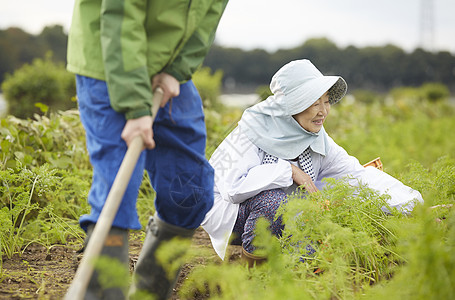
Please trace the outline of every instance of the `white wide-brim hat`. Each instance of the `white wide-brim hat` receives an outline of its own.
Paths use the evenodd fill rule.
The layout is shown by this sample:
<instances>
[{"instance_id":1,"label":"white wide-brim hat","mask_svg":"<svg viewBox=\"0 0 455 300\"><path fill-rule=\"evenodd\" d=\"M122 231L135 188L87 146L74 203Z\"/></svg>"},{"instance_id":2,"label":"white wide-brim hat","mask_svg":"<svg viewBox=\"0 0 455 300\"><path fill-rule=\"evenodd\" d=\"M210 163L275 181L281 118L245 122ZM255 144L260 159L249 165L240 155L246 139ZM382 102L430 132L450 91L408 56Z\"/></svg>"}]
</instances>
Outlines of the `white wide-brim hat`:
<instances>
[{"instance_id":1,"label":"white wide-brim hat","mask_svg":"<svg viewBox=\"0 0 455 300\"><path fill-rule=\"evenodd\" d=\"M275 95L274 100L282 102L278 104L284 109L286 115L294 115L303 111L309 107L322 96L325 92L329 91L329 100L330 104L334 104L340 101L345 95L347 91L347 85L344 79L339 76L325 76L308 60L304 59L290 62L278 70L272 78L270 85L271 92Z\"/></svg>"}]
</instances>

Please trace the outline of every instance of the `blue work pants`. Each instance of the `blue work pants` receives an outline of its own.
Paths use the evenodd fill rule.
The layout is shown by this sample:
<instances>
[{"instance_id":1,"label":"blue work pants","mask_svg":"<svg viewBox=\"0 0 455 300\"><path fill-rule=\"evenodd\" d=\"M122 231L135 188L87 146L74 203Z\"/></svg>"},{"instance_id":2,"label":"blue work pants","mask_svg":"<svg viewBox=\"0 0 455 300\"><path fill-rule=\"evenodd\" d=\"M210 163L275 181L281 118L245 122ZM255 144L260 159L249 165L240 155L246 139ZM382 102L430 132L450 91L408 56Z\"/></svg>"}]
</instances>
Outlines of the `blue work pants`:
<instances>
[{"instance_id":1,"label":"blue work pants","mask_svg":"<svg viewBox=\"0 0 455 300\"><path fill-rule=\"evenodd\" d=\"M149 174L151 183L156 193L155 207L159 217L170 224L190 229L198 227L213 204L213 185L214 177L213 170L205 158L206 132L201 99L192 81L180 85L180 95L159 110L153 126L156 149L142 151L112 226L129 229L141 229L135 205L145 169ZM113 110L110 104L106 82L88 77L76 75L78 101L81 121L86 131L87 147L93 169L93 179L88 198L91 209L90 214L82 216L80 220L81 227L86 229L88 224L97 222L98 218L127 149L126 143L121 139L121 134L126 122L124 115Z\"/></svg>"}]
</instances>

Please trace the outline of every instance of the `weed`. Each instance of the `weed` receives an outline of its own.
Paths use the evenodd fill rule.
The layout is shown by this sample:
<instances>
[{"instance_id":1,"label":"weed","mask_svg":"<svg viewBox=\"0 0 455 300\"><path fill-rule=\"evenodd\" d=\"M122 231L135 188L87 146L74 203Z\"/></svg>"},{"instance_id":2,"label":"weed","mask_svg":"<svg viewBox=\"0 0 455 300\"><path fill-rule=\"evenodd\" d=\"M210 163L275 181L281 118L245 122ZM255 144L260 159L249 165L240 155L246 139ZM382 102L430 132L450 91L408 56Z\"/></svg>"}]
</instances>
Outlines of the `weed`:
<instances>
[{"instance_id":1,"label":"weed","mask_svg":"<svg viewBox=\"0 0 455 300\"><path fill-rule=\"evenodd\" d=\"M29 214L38 208L38 203L32 203L33 196L36 192L35 189L40 178L39 174L33 174L29 169L23 169L17 173L10 169L0 172L2 183L0 192L2 203L7 201L8 207L2 208L2 217L5 227L2 226L1 231L2 251L9 259L16 252L21 250L24 245L23 233L25 232L25 221Z\"/></svg>"}]
</instances>

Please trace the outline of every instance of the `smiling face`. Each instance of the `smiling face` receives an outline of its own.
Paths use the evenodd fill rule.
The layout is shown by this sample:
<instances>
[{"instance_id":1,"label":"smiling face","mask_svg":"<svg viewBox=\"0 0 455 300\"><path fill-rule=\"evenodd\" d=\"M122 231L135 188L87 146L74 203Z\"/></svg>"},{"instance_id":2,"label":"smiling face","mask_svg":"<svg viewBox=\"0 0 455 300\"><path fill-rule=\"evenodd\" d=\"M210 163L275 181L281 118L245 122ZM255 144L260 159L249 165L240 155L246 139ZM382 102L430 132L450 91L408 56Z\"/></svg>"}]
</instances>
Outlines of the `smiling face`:
<instances>
[{"instance_id":1,"label":"smiling face","mask_svg":"<svg viewBox=\"0 0 455 300\"><path fill-rule=\"evenodd\" d=\"M293 116L296 121L307 131L317 133L322 127L325 120L329 113L331 105L330 106L328 91L323 95L315 102L309 107L305 110Z\"/></svg>"}]
</instances>

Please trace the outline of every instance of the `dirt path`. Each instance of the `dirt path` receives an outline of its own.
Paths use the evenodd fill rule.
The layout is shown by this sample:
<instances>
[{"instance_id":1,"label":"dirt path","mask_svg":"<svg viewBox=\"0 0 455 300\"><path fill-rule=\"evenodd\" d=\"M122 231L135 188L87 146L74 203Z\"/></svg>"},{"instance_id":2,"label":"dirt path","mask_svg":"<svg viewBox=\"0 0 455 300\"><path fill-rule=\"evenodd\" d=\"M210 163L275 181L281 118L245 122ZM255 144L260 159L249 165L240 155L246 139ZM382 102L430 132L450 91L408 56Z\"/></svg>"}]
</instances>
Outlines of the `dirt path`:
<instances>
[{"instance_id":1,"label":"dirt path","mask_svg":"<svg viewBox=\"0 0 455 300\"><path fill-rule=\"evenodd\" d=\"M17 253L12 259L4 259L0 276L0 299L62 299L73 278L80 260L81 256L76 250L65 246L53 246L47 251L46 247L36 244L31 244L20 257ZM202 229L198 229L193 238L193 243L192 247L202 247L210 249L214 253L208 257L197 257L195 263L187 264L182 268L177 285L171 299L174 300L180 299L177 294L179 288L196 264L205 264L209 260L214 260L218 259L211 246L208 235ZM141 242L135 235L131 235L130 240L130 258L131 266L136 260L141 248ZM230 260L236 260L240 258L240 250L233 246L230 256ZM193 299L208 299L209 295L196 294Z\"/></svg>"}]
</instances>

